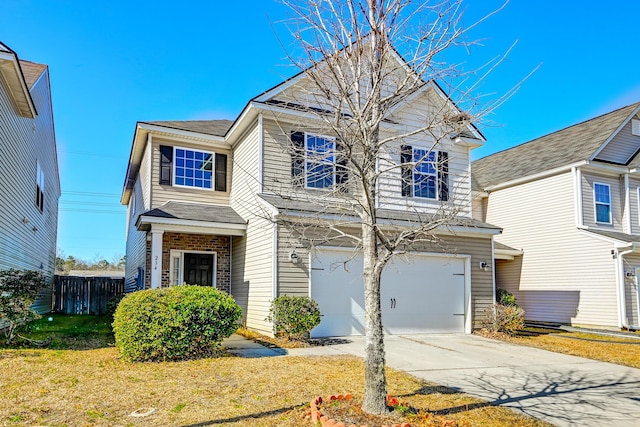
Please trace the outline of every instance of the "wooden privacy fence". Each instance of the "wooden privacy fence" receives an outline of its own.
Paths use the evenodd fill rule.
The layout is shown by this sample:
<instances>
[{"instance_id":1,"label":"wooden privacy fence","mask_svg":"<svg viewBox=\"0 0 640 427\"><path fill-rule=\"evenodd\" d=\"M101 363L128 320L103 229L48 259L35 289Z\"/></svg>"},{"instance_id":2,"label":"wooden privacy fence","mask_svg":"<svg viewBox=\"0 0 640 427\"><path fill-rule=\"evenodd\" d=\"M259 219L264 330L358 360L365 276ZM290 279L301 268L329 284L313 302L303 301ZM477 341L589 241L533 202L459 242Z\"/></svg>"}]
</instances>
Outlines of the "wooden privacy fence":
<instances>
[{"instance_id":1,"label":"wooden privacy fence","mask_svg":"<svg viewBox=\"0 0 640 427\"><path fill-rule=\"evenodd\" d=\"M98 277L60 276L56 275L54 282L54 312L69 314L87 314L92 315L105 314L107 311L107 304L114 297L124 294L124 278Z\"/></svg>"}]
</instances>

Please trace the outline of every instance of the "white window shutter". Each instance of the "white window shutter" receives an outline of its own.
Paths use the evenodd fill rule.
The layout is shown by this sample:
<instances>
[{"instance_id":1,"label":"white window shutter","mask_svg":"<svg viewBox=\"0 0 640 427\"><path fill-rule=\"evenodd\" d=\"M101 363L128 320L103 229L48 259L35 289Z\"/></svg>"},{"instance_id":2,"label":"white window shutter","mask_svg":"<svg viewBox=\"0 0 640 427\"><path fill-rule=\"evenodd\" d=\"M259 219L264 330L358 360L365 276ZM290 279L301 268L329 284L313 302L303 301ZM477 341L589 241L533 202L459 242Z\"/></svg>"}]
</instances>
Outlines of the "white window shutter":
<instances>
[{"instance_id":1,"label":"white window shutter","mask_svg":"<svg viewBox=\"0 0 640 427\"><path fill-rule=\"evenodd\" d=\"M640 120L634 119L632 119L632 134L636 136L640 136Z\"/></svg>"}]
</instances>

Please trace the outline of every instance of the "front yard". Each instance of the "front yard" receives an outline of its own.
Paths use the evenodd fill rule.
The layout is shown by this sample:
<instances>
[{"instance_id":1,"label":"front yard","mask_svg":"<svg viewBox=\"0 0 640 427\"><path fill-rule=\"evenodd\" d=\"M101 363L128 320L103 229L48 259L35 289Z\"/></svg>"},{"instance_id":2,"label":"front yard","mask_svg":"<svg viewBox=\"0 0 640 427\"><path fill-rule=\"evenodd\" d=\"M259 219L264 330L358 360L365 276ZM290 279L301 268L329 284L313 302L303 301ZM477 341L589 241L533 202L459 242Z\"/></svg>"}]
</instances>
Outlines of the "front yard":
<instances>
[{"instance_id":1,"label":"front yard","mask_svg":"<svg viewBox=\"0 0 640 427\"><path fill-rule=\"evenodd\" d=\"M547 350L631 367L640 369L640 338L627 338L583 332L571 332L533 327L527 327L515 336L511 337L504 335L480 333L485 336L503 340L516 344L529 346Z\"/></svg>"},{"instance_id":2,"label":"front yard","mask_svg":"<svg viewBox=\"0 0 640 427\"><path fill-rule=\"evenodd\" d=\"M157 363L130 363L120 360L114 347L102 346L103 339L88 339L84 329L71 327L73 337L56 336L58 349L0 349L0 425L93 426L296 426L311 425L304 417L308 414L308 403L314 396L350 392L357 398L362 398L363 382L363 361L353 357L290 357L254 358L222 357L183 362ZM414 407L430 411L433 415L414 425L452 426L548 426L543 422L521 416L505 408L473 404L479 400L422 381L408 375L389 370L389 392ZM137 417L130 414L150 412L147 416ZM54 328L58 317L47 327Z\"/></svg>"}]
</instances>

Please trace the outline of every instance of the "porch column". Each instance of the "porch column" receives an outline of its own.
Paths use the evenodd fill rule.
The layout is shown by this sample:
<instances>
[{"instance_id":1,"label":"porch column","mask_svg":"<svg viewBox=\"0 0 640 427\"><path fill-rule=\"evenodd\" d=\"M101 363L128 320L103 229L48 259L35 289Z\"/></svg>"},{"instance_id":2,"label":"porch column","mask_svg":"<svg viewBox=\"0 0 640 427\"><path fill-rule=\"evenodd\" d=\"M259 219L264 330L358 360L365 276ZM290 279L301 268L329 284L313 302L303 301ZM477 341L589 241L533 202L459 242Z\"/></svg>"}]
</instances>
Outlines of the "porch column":
<instances>
[{"instance_id":1,"label":"porch column","mask_svg":"<svg viewBox=\"0 0 640 427\"><path fill-rule=\"evenodd\" d=\"M151 236L151 263L150 267L151 271L150 273L151 285L150 283L151 288L161 288L162 272L162 249L163 231L153 230L150 232Z\"/></svg>"}]
</instances>

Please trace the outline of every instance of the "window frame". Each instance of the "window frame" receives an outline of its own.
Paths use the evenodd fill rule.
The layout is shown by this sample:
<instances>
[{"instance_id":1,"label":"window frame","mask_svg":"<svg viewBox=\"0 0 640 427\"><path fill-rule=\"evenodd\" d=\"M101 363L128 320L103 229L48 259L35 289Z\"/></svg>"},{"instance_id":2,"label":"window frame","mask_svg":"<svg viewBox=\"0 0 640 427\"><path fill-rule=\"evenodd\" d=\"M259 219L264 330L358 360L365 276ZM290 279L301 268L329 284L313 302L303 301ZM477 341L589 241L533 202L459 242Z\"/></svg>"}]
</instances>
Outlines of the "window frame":
<instances>
[{"instance_id":1,"label":"window frame","mask_svg":"<svg viewBox=\"0 0 640 427\"><path fill-rule=\"evenodd\" d=\"M304 132L304 144L303 148L304 152L304 185L305 189L318 190L332 190L336 188L337 180L337 139L331 136ZM328 165L332 166L332 174L331 172L332 182L330 186L321 187L309 186L309 163L326 166ZM334 160L320 159L310 159L308 146L307 145L309 137L320 138L333 143L331 156ZM324 177L317 180L324 180Z\"/></svg>"},{"instance_id":2,"label":"window frame","mask_svg":"<svg viewBox=\"0 0 640 427\"><path fill-rule=\"evenodd\" d=\"M176 277L174 273L177 273L177 277L184 277L184 256L186 253L191 254L205 254L213 256L212 277L211 283L213 288L217 290L217 275L218 255L216 251L181 250L171 249L170 251L169 282L169 286L180 286L185 284L184 279L181 284L175 282ZM177 259L179 266L175 265Z\"/></svg>"},{"instance_id":3,"label":"window frame","mask_svg":"<svg viewBox=\"0 0 640 427\"><path fill-rule=\"evenodd\" d=\"M412 193L412 197L427 200L432 200L439 201L440 197L438 159L438 150L433 150L426 147L412 145L411 161L414 166L411 171L412 173L412 181L411 185ZM434 185L434 197L430 197L417 194L416 190L418 183L416 179L416 175L419 175L427 177L433 177ZM416 150L425 151L428 157L433 156L433 160L424 160L419 163L431 163L433 169L433 173L427 173L422 171L418 171L418 163L415 159L415 154Z\"/></svg>"},{"instance_id":4,"label":"window frame","mask_svg":"<svg viewBox=\"0 0 640 427\"><path fill-rule=\"evenodd\" d=\"M592 186L594 202L594 220L596 224L606 224L613 225L612 207L611 192L611 188L610 184L603 183L594 181ZM600 201L598 201L596 186L601 186L607 188L608 198L608 203ZM608 221L598 221L598 205L608 206L608 212L609 216Z\"/></svg>"},{"instance_id":5,"label":"window frame","mask_svg":"<svg viewBox=\"0 0 640 427\"><path fill-rule=\"evenodd\" d=\"M172 175L172 186L176 187L210 191L215 191L215 160L216 154L215 152L197 148L190 148L179 146L173 146ZM177 150L189 151L202 153L211 156L210 160L211 168L209 172L211 175L210 181L211 183L211 187L199 187L194 185L178 184L177 179L179 178L177 173L178 161ZM186 166L180 166L181 168L188 169ZM186 180L189 177L179 177ZM191 177L191 179L196 179L195 177Z\"/></svg>"}]
</instances>

